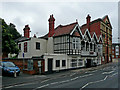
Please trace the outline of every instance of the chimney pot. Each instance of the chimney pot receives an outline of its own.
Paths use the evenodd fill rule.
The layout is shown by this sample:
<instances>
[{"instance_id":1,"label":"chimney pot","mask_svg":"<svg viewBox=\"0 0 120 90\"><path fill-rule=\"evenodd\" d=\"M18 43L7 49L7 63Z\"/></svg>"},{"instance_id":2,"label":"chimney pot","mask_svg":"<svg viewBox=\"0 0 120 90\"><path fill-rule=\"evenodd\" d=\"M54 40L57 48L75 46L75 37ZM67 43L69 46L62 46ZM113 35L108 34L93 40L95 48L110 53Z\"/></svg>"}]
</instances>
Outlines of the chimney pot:
<instances>
[{"instance_id":1,"label":"chimney pot","mask_svg":"<svg viewBox=\"0 0 120 90\"><path fill-rule=\"evenodd\" d=\"M54 33L54 24L55 18L54 20L53 14L49 16L51 17L48 19L49 23L49 30L48 37L52 37Z\"/></svg>"},{"instance_id":2,"label":"chimney pot","mask_svg":"<svg viewBox=\"0 0 120 90\"><path fill-rule=\"evenodd\" d=\"M29 38L30 36L30 30L29 25L25 25L25 28L23 29L24 31L24 37Z\"/></svg>"},{"instance_id":3,"label":"chimney pot","mask_svg":"<svg viewBox=\"0 0 120 90\"><path fill-rule=\"evenodd\" d=\"M88 15L86 18L87 21L86 21L89 32L90 30L90 20L91 18L89 14Z\"/></svg>"}]
</instances>

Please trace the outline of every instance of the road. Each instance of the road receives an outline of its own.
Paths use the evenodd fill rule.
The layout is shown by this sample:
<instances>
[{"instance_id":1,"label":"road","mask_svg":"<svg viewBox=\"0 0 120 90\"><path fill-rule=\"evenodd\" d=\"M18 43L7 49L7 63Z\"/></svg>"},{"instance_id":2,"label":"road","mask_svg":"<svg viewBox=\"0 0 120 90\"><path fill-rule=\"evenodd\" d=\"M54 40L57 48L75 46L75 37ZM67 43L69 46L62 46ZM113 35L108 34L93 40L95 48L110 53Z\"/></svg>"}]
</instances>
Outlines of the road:
<instances>
[{"instance_id":1,"label":"road","mask_svg":"<svg viewBox=\"0 0 120 90\"><path fill-rule=\"evenodd\" d=\"M42 88L51 88L51 90L54 88L54 90L60 89L63 90L63 87L65 90L67 89L69 90L74 88L74 90L76 89L79 90L84 90L86 88L97 88L95 89L102 88L112 88L116 90L119 90L117 89L118 87L118 70L120 70L118 66L118 63L112 63L110 64L109 64L103 67L101 66L95 67L91 69L92 68L84 69L86 70L82 69L73 70L65 72L54 74L38 76L38 74L36 77L30 76L32 77L25 77L25 79L28 78L29 80L33 80L34 81L29 81L25 83L15 84L7 86L7 85L6 83L3 84L6 85L5 87L4 85L4 89L15 88L28 88L34 90L42 89L45 90ZM3 77L3 79L5 78L7 77ZM82 72L80 71L85 70Z\"/></svg>"}]
</instances>

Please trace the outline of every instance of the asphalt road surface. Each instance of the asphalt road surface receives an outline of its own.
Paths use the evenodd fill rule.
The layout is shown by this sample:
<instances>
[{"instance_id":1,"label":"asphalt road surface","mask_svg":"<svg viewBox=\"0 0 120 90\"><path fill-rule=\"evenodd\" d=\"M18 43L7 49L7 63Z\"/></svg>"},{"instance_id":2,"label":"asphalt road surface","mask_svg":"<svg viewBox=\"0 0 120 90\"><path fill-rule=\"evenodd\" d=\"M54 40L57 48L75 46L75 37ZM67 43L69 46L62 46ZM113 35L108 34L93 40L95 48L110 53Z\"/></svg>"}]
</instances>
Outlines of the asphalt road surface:
<instances>
[{"instance_id":1,"label":"asphalt road surface","mask_svg":"<svg viewBox=\"0 0 120 90\"><path fill-rule=\"evenodd\" d=\"M80 73L81 69L74 70L65 72L61 74L61 73L54 74L48 75L44 75L40 76L40 75L35 77L31 76L32 77L25 77L32 81L27 81L29 82L17 84L7 86L8 85L5 83L9 83L8 82L4 83L3 87L5 89L22 88L28 88L34 90L41 90L45 88L47 89L50 88L52 89L50 90L57 89L55 90L59 89L63 90L63 89L67 90L65 89L71 90L69 89L75 90L75 89L79 90L83 90L87 88L93 88L95 89L102 88L112 88L118 90L118 77L119 73L118 73L120 69L118 66L119 66L118 63L114 63L110 64L104 67L99 67L101 68L93 67L98 69L91 69L85 70L82 74L81 71ZM7 77L3 77L3 79L5 78ZM4 85L6 84L6 86L5 87ZM5 80L7 80L6 78ZM31 80L35 80L33 81ZM92 89L90 89L92 90L94 90ZM21 79L22 81L22 78ZM23 79L24 81L24 78Z\"/></svg>"}]
</instances>

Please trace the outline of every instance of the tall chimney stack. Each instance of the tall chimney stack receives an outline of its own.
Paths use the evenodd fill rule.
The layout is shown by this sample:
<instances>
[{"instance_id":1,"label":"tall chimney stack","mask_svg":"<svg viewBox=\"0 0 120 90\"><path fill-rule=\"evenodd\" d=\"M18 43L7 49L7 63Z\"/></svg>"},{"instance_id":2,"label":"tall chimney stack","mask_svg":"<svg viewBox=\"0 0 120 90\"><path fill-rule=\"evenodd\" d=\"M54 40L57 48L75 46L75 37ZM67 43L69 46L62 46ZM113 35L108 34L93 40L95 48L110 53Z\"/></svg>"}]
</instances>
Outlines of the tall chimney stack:
<instances>
[{"instance_id":1,"label":"tall chimney stack","mask_svg":"<svg viewBox=\"0 0 120 90\"><path fill-rule=\"evenodd\" d=\"M55 19L54 19L53 15L54 14L50 15L50 17L48 21L49 21L49 30L48 37L52 37L54 34L54 23Z\"/></svg>"},{"instance_id":2,"label":"tall chimney stack","mask_svg":"<svg viewBox=\"0 0 120 90\"><path fill-rule=\"evenodd\" d=\"M86 20L87 23L87 27L90 32L90 20L91 18L89 14L88 15L86 18L87 22Z\"/></svg>"},{"instance_id":3,"label":"tall chimney stack","mask_svg":"<svg viewBox=\"0 0 120 90\"><path fill-rule=\"evenodd\" d=\"M25 28L23 29L24 31L24 37L29 38L30 36L30 30L29 25L25 25Z\"/></svg>"}]
</instances>

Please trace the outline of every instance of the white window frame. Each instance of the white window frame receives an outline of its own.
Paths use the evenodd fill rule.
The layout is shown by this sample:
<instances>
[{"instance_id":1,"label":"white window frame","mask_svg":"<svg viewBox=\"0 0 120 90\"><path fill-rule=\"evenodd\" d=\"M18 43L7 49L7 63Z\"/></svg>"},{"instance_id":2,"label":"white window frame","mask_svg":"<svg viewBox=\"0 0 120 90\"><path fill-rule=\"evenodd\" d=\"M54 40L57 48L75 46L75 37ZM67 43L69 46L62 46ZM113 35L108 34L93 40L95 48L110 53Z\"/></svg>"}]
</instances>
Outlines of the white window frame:
<instances>
[{"instance_id":1,"label":"white window frame","mask_svg":"<svg viewBox=\"0 0 120 90\"><path fill-rule=\"evenodd\" d=\"M74 49L80 49L80 38L74 37L73 36L72 47Z\"/></svg>"}]
</instances>

